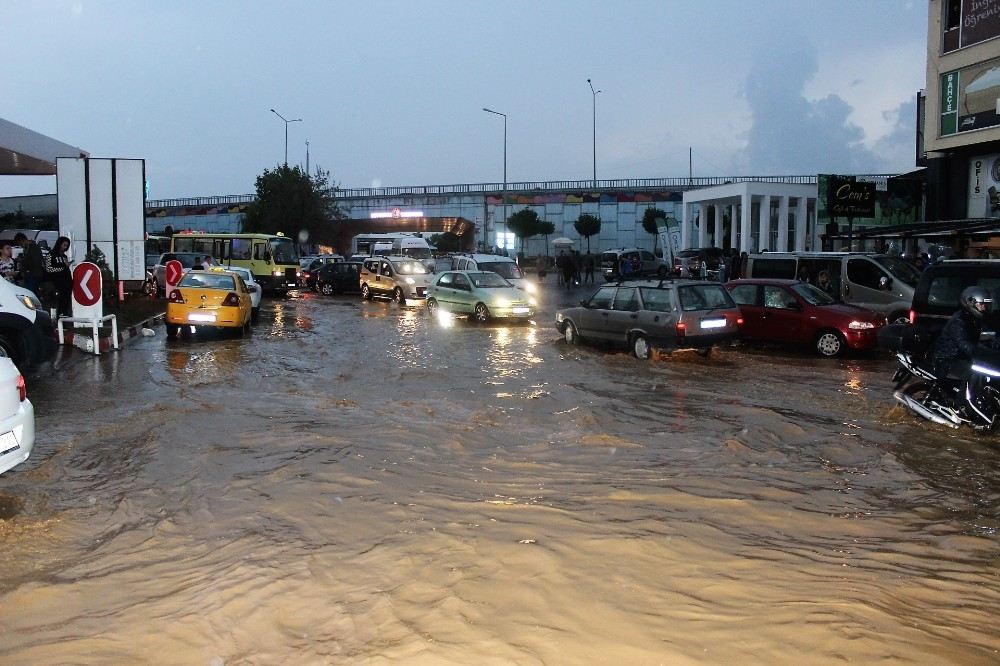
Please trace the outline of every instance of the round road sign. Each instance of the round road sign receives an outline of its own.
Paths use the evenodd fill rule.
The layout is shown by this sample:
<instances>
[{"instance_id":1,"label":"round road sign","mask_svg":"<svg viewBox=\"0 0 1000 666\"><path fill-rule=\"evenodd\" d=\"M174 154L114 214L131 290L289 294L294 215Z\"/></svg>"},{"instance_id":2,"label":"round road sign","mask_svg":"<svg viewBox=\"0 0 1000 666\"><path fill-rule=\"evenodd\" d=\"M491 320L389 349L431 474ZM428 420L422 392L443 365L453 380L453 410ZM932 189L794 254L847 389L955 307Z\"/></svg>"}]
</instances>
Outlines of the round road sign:
<instances>
[{"instance_id":1,"label":"round road sign","mask_svg":"<svg viewBox=\"0 0 1000 666\"><path fill-rule=\"evenodd\" d=\"M96 264L89 262L82 262L73 269L73 295L76 302L84 306L91 306L100 301L102 294L102 277L100 269Z\"/></svg>"},{"instance_id":2,"label":"round road sign","mask_svg":"<svg viewBox=\"0 0 1000 666\"><path fill-rule=\"evenodd\" d=\"M179 260L169 260L165 266L165 279L167 287L174 287L180 280L183 273L183 266Z\"/></svg>"}]
</instances>

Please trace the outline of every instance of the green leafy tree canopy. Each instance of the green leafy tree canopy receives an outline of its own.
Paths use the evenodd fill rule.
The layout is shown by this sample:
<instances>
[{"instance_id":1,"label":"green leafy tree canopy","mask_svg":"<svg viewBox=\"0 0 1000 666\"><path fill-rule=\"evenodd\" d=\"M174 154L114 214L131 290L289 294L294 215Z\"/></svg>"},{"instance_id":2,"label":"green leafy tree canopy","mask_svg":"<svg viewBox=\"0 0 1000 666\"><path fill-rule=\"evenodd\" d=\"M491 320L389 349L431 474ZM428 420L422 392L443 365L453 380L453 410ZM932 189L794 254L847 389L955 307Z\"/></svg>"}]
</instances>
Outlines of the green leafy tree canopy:
<instances>
[{"instance_id":1,"label":"green leafy tree canopy","mask_svg":"<svg viewBox=\"0 0 1000 666\"><path fill-rule=\"evenodd\" d=\"M574 223L574 227L579 235L587 239L587 252L590 253L590 237L599 233L601 228L601 220L596 216L588 214L582 214Z\"/></svg>"},{"instance_id":2,"label":"green leafy tree canopy","mask_svg":"<svg viewBox=\"0 0 1000 666\"><path fill-rule=\"evenodd\" d=\"M526 208L515 213L508 218L507 223L508 228L515 236L521 240L522 250L523 252L525 239L537 235L542 232L539 226L540 221L537 212L531 209Z\"/></svg>"},{"instance_id":3,"label":"green leafy tree canopy","mask_svg":"<svg viewBox=\"0 0 1000 666\"><path fill-rule=\"evenodd\" d=\"M297 166L280 165L273 170L265 170L256 180L256 197L247 207L242 227L243 231L249 233L275 233L280 231L293 238L303 238L312 230L320 229L335 220L345 218L333 198L337 187L329 180L329 172L318 168L314 176L310 176Z\"/></svg>"},{"instance_id":4,"label":"green leafy tree canopy","mask_svg":"<svg viewBox=\"0 0 1000 666\"><path fill-rule=\"evenodd\" d=\"M429 243L432 245L440 252L457 252L461 250L461 239L458 235L448 232L437 234L430 236Z\"/></svg>"},{"instance_id":5,"label":"green leafy tree canopy","mask_svg":"<svg viewBox=\"0 0 1000 666\"><path fill-rule=\"evenodd\" d=\"M652 235L654 240L654 254L657 246L658 236L659 230L656 221L658 219L665 219L667 216L665 212L658 208L652 207L646 209L644 213L641 221L644 231Z\"/></svg>"}]
</instances>

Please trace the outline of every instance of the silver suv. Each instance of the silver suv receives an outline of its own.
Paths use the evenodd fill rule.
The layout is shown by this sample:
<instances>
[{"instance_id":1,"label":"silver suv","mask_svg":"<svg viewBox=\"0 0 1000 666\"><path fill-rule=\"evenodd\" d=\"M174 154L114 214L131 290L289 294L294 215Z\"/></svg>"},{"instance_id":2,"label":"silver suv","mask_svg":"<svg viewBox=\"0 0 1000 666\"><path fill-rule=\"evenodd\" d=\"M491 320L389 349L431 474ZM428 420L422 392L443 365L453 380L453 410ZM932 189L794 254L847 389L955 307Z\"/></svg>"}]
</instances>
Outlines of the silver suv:
<instances>
[{"instance_id":1,"label":"silver suv","mask_svg":"<svg viewBox=\"0 0 1000 666\"><path fill-rule=\"evenodd\" d=\"M432 276L420 260L401 256L389 256L387 257L370 257L363 262L359 279L362 297L367 301L377 296L391 298L404 306L408 300L425 300Z\"/></svg>"},{"instance_id":2,"label":"silver suv","mask_svg":"<svg viewBox=\"0 0 1000 666\"><path fill-rule=\"evenodd\" d=\"M604 251L600 256L600 269L606 281L611 281L625 278L635 278L643 276L649 276L666 277L671 268L668 262L656 257L653 253L645 249L633 248L623 248L621 249ZM623 276L621 271L623 259L629 263L628 272ZM638 270L632 267L638 263Z\"/></svg>"},{"instance_id":3,"label":"silver suv","mask_svg":"<svg viewBox=\"0 0 1000 666\"><path fill-rule=\"evenodd\" d=\"M578 307L559 310L556 315L556 326L569 345L583 340L627 346L638 359L650 358L652 348L674 349L693 348L707 356L713 345L739 337L742 321L739 309L722 284L689 280L635 280L602 286Z\"/></svg>"}]
</instances>

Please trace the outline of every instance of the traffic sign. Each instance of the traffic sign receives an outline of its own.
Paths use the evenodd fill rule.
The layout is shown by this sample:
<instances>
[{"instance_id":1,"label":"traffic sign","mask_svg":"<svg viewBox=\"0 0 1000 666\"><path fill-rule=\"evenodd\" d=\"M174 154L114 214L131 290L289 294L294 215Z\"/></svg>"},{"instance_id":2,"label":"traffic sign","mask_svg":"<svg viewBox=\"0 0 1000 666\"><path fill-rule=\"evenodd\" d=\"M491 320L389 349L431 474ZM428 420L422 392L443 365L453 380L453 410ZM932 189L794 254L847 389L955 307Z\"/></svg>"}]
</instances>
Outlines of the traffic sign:
<instances>
[{"instance_id":1,"label":"traffic sign","mask_svg":"<svg viewBox=\"0 0 1000 666\"><path fill-rule=\"evenodd\" d=\"M102 296L102 277L100 269L96 264L89 262L82 262L73 269L73 296L75 301L81 305L88 307L93 306L99 302Z\"/></svg>"},{"instance_id":2,"label":"traffic sign","mask_svg":"<svg viewBox=\"0 0 1000 666\"><path fill-rule=\"evenodd\" d=\"M183 266L179 260L169 260L165 266L165 293L169 296L171 291L176 287L177 283L181 280L183 273Z\"/></svg>"}]
</instances>

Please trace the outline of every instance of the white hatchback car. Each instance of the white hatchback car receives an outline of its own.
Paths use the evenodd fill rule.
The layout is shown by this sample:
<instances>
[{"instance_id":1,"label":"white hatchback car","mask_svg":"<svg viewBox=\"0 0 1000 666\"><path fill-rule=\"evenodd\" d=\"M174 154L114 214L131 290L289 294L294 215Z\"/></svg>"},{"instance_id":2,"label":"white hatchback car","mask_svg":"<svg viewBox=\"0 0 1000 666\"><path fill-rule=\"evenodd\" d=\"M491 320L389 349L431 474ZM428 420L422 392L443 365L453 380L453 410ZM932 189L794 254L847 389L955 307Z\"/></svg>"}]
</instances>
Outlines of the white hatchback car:
<instances>
[{"instance_id":1,"label":"white hatchback car","mask_svg":"<svg viewBox=\"0 0 1000 666\"><path fill-rule=\"evenodd\" d=\"M35 425L33 405L27 398L24 378L12 361L8 358L0 357L0 474L27 460L32 450L35 437Z\"/></svg>"},{"instance_id":2,"label":"white hatchback car","mask_svg":"<svg viewBox=\"0 0 1000 666\"><path fill-rule=\"evenodd\" d=\"M262 293L262 287L255 280L252 271L246 268L222 265L214 268L212 270L222 271L226 271L238 274L243 280L246 285L251 297L251 319L254 323L258 320Z\"/></svg>"}]
</instances>

